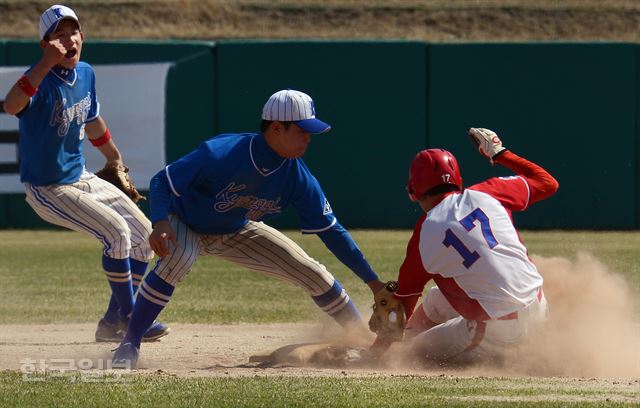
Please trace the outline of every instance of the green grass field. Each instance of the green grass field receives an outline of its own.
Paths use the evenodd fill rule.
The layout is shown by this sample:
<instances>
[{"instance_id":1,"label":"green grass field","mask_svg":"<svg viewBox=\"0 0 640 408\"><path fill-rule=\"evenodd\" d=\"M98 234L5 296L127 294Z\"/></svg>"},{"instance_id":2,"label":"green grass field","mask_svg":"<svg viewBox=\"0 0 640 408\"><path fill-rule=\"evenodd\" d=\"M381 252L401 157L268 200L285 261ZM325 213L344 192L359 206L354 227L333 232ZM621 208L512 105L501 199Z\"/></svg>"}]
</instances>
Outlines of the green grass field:
<instances>
[{"instance_id":1,"label":"green grass field","mask_svg":"<svg viewBox=\"0 0 640 408\"><path fill-rule=\"evenodd\" d=\"M136 376L127 381L114 384L75 382L68 378L55 378L44 381L25 384L19 373L0 374L0 406L70 407L111 406L120 408L145 406L152 407L349 407L531 407L604 407L633 406L638 400L638 391L631 382L622 392L619 387L614 391L607 383L596 389L590 385L577 383L564 384L556 380L520 378L478 378L401 376L389 377L301 377L205 378L189 379L152 376Z\"/></svg>"},{"instance_id":2,"label":"green grass field","mask_svg":"<svg viewBox=\"0 0 640 408\"><path fill-rule=\"evenodd\" d=\"M101 247L97 241L77 233L64 231L0 231L0 276L2 283L0 290L0 324L17 323L77 323L97 320L107 306L109 289L101 269ZM169 322L198 323L224 323L247 322L260 323L305 321L318 316L315 306L300 289L212 257L200 257L190 275L177 288L171 302L163 312L163 319ZM587 251L625 278L634 292L640 293L640 232L525 232L521 235L531 255L575 257L578 251ZM403 257L410 231L354 231L352 234L374 268L384 280L394 279ZM371 301L369 290L359 279L333 257L317 237L290 232L289 236L300 244L310 255L324 264L338 277L358 305L365 308Z\"/></svg>"},{"instance_id":3,"label":"green grass field","mask_svg":"<svg viewBox=\"0 0 640 408\"><path fill-rule=\"evenodd\" d=\"M96 383L80 381L72 374L54 378L41 377L43 381L25 382L19 372L0 372L0 406L119 406L227 406L264 407L281 406L300 407L323 406L377 407L422 406L450 407L483 406L635 406L640 402L640 384L637 379L628 379L618 383L607 380L596 382L548 378L508 378L400 375L374 376L309 376L295 377L275 375L233 378L179 378L154 374L130 375L125 381ZM100 268L101 249L97 241L73 232L59 231L0 231L0 324L97 322L108 302L108 286ZM162 315L163 321L184 323L293 322L313 320L319 316L314 305L301 290L210 257L199 259L193 271L177 289L171 302ZM625 279L635 294L640 294L640 232L540 232L524 231L521 236L533 256L574 258L579 251L587 251ZM394 279L411 231L352 231L354 237L376 271L385 279ZM290 236L338 277L361 309L371 302L368 288L330 254L317 237L291 232Z\"/></svg>"}]
</instances>

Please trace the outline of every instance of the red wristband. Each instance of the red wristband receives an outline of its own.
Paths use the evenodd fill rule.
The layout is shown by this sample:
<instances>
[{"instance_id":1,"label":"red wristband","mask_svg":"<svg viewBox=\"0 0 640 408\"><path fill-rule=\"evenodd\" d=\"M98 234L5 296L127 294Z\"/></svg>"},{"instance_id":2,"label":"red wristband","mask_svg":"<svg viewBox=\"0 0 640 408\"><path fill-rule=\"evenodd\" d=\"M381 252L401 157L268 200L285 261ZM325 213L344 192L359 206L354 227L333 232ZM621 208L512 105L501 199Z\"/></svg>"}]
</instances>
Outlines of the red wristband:
<instances>
[{"instance_id":1,"label":"red wristband","mask_svg":"<svg viewBox=\"0 0 640 408\"><path fill-rule=\"evenodd\" d=\"M92 144L96 147L102 146L106 143L111 139L111 135L109 129L107 128L105 132L101 137L94 139L89 139Z\"/></svg>"},{"instance_id":2,"label":"red wristband","mask_svg":"<svg viewBox=\"0 0 640 408\"><path fill-rule=\"evenodd\" d=\"M37 88L32 86L28 79L24 74L16 83L19 88L27 95L31 97L36 94L37 90Z\"/></svg>"}]
</instances>

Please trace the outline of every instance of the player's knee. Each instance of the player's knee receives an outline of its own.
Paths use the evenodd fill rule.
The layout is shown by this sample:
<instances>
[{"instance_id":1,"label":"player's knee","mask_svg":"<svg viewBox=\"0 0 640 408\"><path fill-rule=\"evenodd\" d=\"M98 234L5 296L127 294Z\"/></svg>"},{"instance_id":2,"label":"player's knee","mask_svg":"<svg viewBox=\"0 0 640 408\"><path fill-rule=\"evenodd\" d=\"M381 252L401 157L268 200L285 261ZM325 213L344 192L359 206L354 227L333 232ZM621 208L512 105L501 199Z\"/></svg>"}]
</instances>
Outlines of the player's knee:
<instances>
[{"instance_id":1,"label":"player's knee","mask_svg":"<svg viewBox=\"0 0 640 408\"><path fill-rule=\"evenodd\" d=\"M148 262L153 259L154 253L151 247L148 239L152 231L152 227L150 222L145 216L144 220L138 220L138 222L132 224L130 237L131 243L131 256L138 259Z\"/></svg>"},{"instance_id":2,"label":"player's knee","mask_svg":"<svg viewBox=\"0 0 640 408\"><path fill-rule=\"evenodd\" d=\"M131 243L131 232L125 220L122 219L112 223L111 228L107 236L105 244L105 251L107 255L119 259L127 257L130 255Z\"/></svg>"},{"instance_id":3,"label":"player's knee","mask_svg":"<svg viewBox=\"0 0 640 408\"><path fill-rule=\"evenodd\" d=\"M314 260L312 258L307 264L302 264L299 270L303 270L305 276L314 276L312 285L303 282L300 286L306 289L309 294L313 297L322 296L334 289L333 286L340 284L330 272L329 273L325 266Z\"/></svg>"},{"instance_id":4,"label":"player's knee","mask_svg":"<svg viewBox=\"0 0 640 408\"><path fill-rule=\"evenodd\" d=\"M151 222L145 217L140 223L140 229L143 230L139 233L144 237L148 237L151 234L153 230Z\"/></svg>"},{"instance_id":5,"label":"player's knee","mask_svg":"<svg viewBox=\"0 0 640 408\"><path fill-rule=\"evenodd\" d=\"M148 239L144 239L134 240L132 236L131 243L131 256L137 259L141 260L145 262L149 262L153 259L154 255L154 251L151 247Z\"/></svg>"},{"instance_id":6,"label":"player's knee","mask_svg":"<svg viewBox=\"0 0 640 408\"><path fill-rule=\"evenodd\" d=\"M411 339L416 336L420 333L429 329L437 325L437 323L433 321L428 317L422 304L416 308L416 309L410 319L407 321L405 333L405 339Z\"/></svg>"},{"instance_id":7,"label":"player's knee","mask_svg":"<svg viewBox=\"0 0 640 408\"><path fill-rule=\"evenodd\" d=\"M114 236L114 242L122 244L123 246L127 246L130 247L131 245L131 232L129 228L125 223L124 225L120 225L116 230Z\"/></svg>"}]
</instances>

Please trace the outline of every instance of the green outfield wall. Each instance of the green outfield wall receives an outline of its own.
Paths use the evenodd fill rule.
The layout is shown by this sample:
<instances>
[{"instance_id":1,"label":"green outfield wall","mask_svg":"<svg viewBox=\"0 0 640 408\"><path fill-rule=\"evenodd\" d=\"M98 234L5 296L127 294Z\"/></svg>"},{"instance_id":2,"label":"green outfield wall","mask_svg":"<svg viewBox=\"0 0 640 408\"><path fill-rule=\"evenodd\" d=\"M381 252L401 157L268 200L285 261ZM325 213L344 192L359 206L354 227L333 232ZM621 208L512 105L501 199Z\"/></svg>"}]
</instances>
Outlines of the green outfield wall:
<instances>
[{"instance_id":1,"label":"green outfield wall","mask_svg":"<svg viewBox=\"0 0 640 408\"><path fill-rule=\"evenodd\" d=\"M468 141L458 136L463 128L471 126L491 127L503 137L506 146L543 166L559 180L561 190L551 199L534 205L526 212L515 216L519 224L530 228L638 228L637 132L638 93L637 44L545 44L430 45L429 50L430 72L429 143L435 146L448 146L460 160L467 184L477 182L495 173L496 169L485 166L484 160L469 147Z\"/></svg>"},{"instance_id":2,"label":"green outfield wall","mask_svg":"<svg viewBox=\"0 0 640 408\"><path fill-rule=\"evenodd\" d=\"M424 146L426 131L425 115L427 95L426 82L426 51L423 43L301 42L219 42L217 46L218 73L217 92L219 103L216 120L219 132L258 130L262 105L274 91L286 88L303 90L314 98L317 115L332 125L332 132L315 136L304 159L321 184L339 220L346 226L388 228L412 226L415 218L414 206L408 201L404 190L408 169L407 164L413 155ZM296 216L289 215L280 222L286 225L297 226L288 222Z\"/></svg>"},{"instance_id":3,"label":"green outfield wall","mask_svg":"<svg viewBox=\"0 0 640 408\"><path fill-rule=\"evenodd\" d=\"M276 90L287 88L303 90L314 97L318 116L333 125L331 133L315 136L305 160L322 185L340 222L348 228L412 228L421 211L408 200L404 190L410 161L418 150L428 147L445 147L459 158L466 186L495 175L510 175L507 170L489 165L476 151L464 133L469 126L491 127L501 135L507 147L547 168L561 183L557 196L513 216L520 228L605 229L636 229L640 227L640 197L638 71L640 52L637 44L609 43L543 43L435 44L393 41L333 41L103 42L86 41L82 58L93 65L158 62L170 62L166 83L165 118L165 136L166 162L171 162L196 147L198 143L217 133L257 131L262 104ZM21 192L0 195L0 227L44 227L27 205ZM41 53L34 41L0 41L0 67L32 64ZM296 214L289 212L272 223L279 227L297 228Z\"/></svg>"}]
</instances>

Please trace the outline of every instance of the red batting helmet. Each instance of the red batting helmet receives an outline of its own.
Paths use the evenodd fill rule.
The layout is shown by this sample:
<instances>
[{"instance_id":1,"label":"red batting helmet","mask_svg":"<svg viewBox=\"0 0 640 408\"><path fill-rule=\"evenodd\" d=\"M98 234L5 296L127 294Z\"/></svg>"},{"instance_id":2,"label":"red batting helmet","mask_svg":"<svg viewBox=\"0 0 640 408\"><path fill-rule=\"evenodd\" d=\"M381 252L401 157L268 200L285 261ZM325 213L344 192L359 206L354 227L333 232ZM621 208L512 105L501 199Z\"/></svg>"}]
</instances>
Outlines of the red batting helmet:
<instances>
[{"instance_id":1,"label":"red batting helmet","mask_svg":"<svg viewBox=\"0 0 640 408\"><path fill-rule=\"evenodd\" d=\"M462 191L462 180L460 170L456 158L448 151L441 149L427 149L419 152L412 161L410 168L409 180L406 187L411 200L415 202L431 189L438 186L447 184L456 186Z\"/></svg>"}]
</instances>

